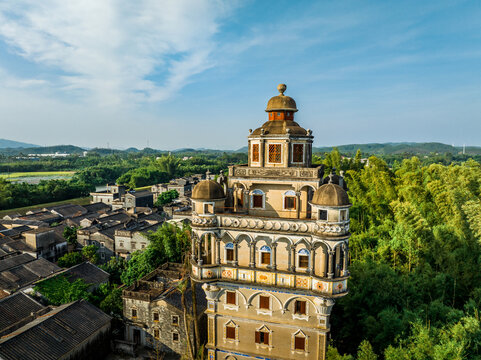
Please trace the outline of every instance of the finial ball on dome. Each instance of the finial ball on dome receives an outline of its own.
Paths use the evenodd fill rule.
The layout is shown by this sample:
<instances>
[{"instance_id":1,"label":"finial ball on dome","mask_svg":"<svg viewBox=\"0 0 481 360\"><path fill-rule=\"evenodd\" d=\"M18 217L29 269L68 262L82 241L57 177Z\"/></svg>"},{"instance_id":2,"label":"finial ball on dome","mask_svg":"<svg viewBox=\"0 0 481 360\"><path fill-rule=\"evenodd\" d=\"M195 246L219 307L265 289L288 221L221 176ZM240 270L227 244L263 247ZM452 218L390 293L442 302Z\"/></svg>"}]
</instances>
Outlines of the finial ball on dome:
<instances>
[{"instance_id":1,"label":"finial ball on dome","mask_svg":"<svg viewBox=\"0 0 481 360\"><path fill-rule=\"evenodd\" d=\"M287 86L284 84L279 84L277 88L279 92L283 95L286 90Z\"/></svg>"}]
</instances>

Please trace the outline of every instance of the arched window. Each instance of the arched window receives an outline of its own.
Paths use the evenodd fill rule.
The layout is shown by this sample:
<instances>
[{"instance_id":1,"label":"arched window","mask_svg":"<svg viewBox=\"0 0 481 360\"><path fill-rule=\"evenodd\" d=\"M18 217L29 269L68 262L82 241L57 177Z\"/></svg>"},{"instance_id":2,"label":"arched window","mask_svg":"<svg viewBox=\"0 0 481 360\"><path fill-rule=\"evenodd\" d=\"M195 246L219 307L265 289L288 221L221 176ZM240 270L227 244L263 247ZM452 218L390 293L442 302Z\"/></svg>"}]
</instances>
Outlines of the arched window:
<instances>
[{"instance_id":1,"label":"arched window","mask_svg":"<svg viewBox=\"0 0 481 360\"><path fill-rule=\"evenodd\" d=\"M255 209L264 209L265 205L265 195L263 191L258 189L254 190L253 190L251 194L251 207Z\"/></svg>"},{"instance_id":2,"label":"arched window","mask_svg":"<svg viewBox=\"0 0 481 360\"><path fill-rule=\"evenodd\" d=\"M296 201L297 203L297 197L295 192L291 190L290 191L286 191L284 194L284 210L296 210L296 205L297 207Z\"/></svg>"},{"instance_id":3,"label":"arched window","mask_svg":"<svg viewBox=\"0 0 481 360\"><path fill-rule=\"evenodd\" d=\"M225 245L225 260L228 261L234 261L234 244L231 242L230 242Z\"/></svg>"},{"instance_id":4,"label":"arched window","mask_svg":"<svg viewBox=\"0 0 481 360\"><path fill-rule=\"evenodd\" d=\"M263 265L270 265L271 263L271 248L268 246L265 245L260 248L260 264Z\"/></svg>"},{"instance_id":5,"label":"arched window","mask_svg":"<svg viewBox=\"0 0 481 360\"><path fill-rule=\"evenodd\" d=\"M301 268L308 268L309 266L309 262L310 252L306 249L300 249L298 253L298 267Z\"/></svg>"}]
</instances>

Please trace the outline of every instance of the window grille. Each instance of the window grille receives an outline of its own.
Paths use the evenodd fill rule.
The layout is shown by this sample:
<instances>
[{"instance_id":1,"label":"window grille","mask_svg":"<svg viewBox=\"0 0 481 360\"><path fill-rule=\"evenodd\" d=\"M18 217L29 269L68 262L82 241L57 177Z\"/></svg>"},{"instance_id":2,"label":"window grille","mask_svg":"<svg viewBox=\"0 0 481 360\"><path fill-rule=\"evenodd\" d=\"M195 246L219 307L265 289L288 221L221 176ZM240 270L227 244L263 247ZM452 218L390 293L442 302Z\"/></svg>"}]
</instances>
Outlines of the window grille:
<instances>
[{"instance_id":1,"label":"window grille","mask_svg":"<svg viewBox=\"0 0 481 360\"><path fill-rule=\"evenodd\" d=\"M281 144L269 144L269 162L272 163L281 163Z\"/></svg>"},{"instance_id":2,"label":"window grille","mask_svg":"<svg viewBox=\"0 0 481 360\"><path fill-rule=\"evenodd\" d=\"M252 162L259 162L259 144L253 144L252 147Z\"/></svg>"}]
</instances>

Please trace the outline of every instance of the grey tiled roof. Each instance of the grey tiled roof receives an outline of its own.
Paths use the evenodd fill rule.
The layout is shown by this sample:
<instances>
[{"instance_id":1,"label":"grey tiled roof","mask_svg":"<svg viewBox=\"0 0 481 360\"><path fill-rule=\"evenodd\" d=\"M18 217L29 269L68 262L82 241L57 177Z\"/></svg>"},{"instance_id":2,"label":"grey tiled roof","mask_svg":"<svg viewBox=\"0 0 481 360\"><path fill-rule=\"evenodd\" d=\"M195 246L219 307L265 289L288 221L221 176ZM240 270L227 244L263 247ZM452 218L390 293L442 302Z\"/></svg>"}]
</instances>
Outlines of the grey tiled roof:
<instances>
[{"instance_id":1,"label":"grey tiled roof","mask_svg":"<svg viewBox=\"0 0 481 360\"><path fill-rule=\"evenodd\" d=\"M70 282L72 282L80 278L84 280L88 284L98 285L102 283L107 282L109 278L109 274L103 270L89 262L85 262L71 267L62 273L67 275Z\"/></svg>"},{"instance_id":2,"label":"grey tiled roof","mask_svg":"<svg viewBox=\"0 0 481 360\"><path fill-rule=\"evenodd\" d=\"M14 256L8 257L2 260L0 260L0 272L14 267L34 260L36 259L32 256L28 254L22 254Z\"/></svg>"},{"instance_id":3,"label":"grey tiled roof","mask_svg":"<svg viewBox=\"0 0 481 360\"><path fill-rule=\"evenodd\" d=\"M45 307L27 295L22 292L18 292L14 294L0 300L0 332L4 330L8 327L16 323L29 316L32 312L34 313L44 308Z\"/></svg>"},{"instance_id":4,"label":"grey tiled roof","mask_svg":"<svg viewBox=\"0 0 481 360\"><path fill-rule=\"evenodd\" d=\"M13 333L4 337L0 341L0 358L7 360L29 359L36 360L42 360L59 359L76 349L79 345L93 335L103 327L110 323L111 317L102 312L101 310L83 300L63 305L40 317L26 325L18 329Z\"/></svg>"}]
</instances>

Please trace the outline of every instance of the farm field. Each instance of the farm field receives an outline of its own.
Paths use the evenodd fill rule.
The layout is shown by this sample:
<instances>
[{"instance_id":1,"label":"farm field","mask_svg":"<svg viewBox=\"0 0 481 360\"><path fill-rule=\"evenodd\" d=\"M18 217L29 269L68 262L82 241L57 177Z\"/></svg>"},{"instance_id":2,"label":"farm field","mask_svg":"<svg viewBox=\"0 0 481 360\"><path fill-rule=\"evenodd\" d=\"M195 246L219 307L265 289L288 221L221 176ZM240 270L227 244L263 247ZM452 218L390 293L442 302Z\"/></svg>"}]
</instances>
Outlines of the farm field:
<instances>
[{"instance_id":1,"label":"farm field","mask_svg":"<svg viewBox=\"0 0 481 360\"><path fill-rule=\"evenodd\" d=\"M26 182L32 184L38 183L42 180L53 180L58 179L56 180L64 179L62 180L70 179L75 173L75 171L46 171L44 172L22 172L4 173L0 173L0 177L8 180L14 182Z\"/></svg>"}]
</instances>

